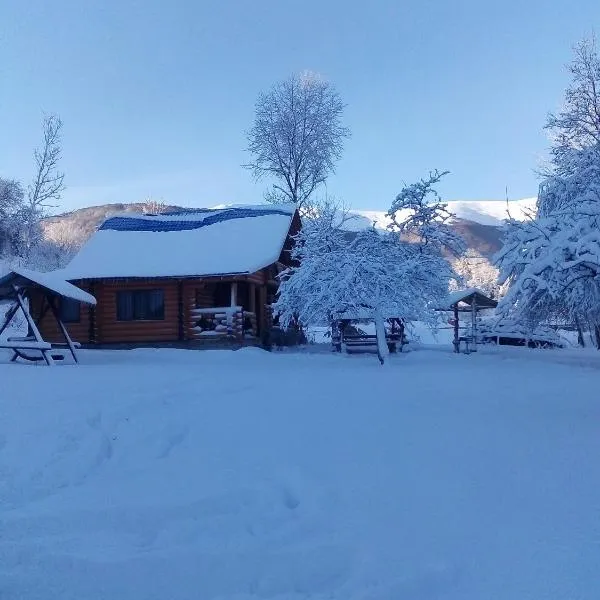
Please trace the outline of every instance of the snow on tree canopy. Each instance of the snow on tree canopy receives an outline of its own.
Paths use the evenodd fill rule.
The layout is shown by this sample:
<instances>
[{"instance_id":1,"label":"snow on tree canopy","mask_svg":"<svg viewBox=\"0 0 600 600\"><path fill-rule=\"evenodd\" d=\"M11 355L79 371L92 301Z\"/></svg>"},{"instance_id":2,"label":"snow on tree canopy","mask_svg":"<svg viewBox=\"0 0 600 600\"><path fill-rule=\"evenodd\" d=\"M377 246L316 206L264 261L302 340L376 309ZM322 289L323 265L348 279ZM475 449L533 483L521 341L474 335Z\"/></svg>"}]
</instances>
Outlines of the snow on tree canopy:
<instances>
[{"instance_id":1,"label":"snow on tree canopy","mask_svg":"<svg viewBox=\"0 0 600 600\"><path fill-rule=\"evenodd\" d=\"M399 317L435 324L439 316L433 309L447 294L447 283L452 274L450 264L429 253L421 252L418 245L400 242L394 234L365 230L351 239L346 238L343 231L319 220L314 223L306 222L293 254L300 266L291 268L284 274L277 301L273 306L285 327L297 319L304 324L329 324L333 316L341 314L366 315L372 318L376 314Z\"/></svg>"},{"instance_id":2,"label":"snow on tree canopy","mask_svg":"<svg viewBox=\"0 0 600 600\"><path fill-rule=\"evenodd\" d=\"M194 209L157 215L117 215L106 220L95 234L62 272L65 278L71 280L93 278L199 276L255 272L279 260L295 211L295 205L259 205L207 209Z\"/></svg>"}]
</instances>

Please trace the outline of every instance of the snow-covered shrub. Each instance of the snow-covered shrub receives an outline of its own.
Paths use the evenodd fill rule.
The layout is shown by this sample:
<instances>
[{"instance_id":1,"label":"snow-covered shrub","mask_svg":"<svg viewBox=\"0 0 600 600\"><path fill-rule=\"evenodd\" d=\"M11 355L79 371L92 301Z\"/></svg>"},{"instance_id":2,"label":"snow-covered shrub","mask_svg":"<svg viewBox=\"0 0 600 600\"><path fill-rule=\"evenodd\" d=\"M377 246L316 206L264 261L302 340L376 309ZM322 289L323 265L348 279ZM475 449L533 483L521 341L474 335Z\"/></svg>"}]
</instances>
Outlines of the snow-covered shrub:
<instances>
[{"instance_id":1,"label":"snow-covered shrub","mask_svg":"<svg viewBox=\"0 0 600 600\"><path fill-rule=\"evenodd\" d=\"M544 325L529 323L495 315L497 316L482 318L478 326L478 332L480 337L485 340L495 341L494 339L514 340L515 345L525 345L541 347L548 346L552 346L561 347L565 345L564 340L550 327Z\"/></svg>"}]
</instances>

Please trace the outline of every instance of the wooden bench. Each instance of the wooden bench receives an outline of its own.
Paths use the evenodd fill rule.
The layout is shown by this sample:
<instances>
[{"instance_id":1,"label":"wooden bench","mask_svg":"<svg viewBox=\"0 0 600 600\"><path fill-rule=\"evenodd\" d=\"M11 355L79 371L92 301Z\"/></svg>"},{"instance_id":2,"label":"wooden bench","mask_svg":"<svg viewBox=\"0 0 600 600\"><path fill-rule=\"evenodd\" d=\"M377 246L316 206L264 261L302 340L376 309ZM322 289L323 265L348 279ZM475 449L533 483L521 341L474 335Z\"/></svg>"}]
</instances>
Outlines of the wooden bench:
<instances>
[{"instance_id":1,"label":"wooden bench","mask_svg":"<svg viewBox=\"0 0 600 600\"><path fill-rule=\"evenodd\" d=\"M476 344L475 344L472 336L462 336L458 338L458 352L460 352L461 346L463 343L465 347L465 354L469 354L476 351Z\"/></svg>"},{"instance_id":2,"label":"wooden bench","mask_svg":"<svg viewBox=\"0 0 600 600\"><path fill-rule=\"evenodd\" d=\"M378 339L377 334L369 334L362 331L359 323L370 322L376 325L375 315L372 316L358 316L354 318L338 318L333 320L331 334L331 338L333 349L338 352L346 352L376 349L379 356ZM397 318L387 318L387 328L384 324L385 336L385 342L390 353L402 352L403 346L407 342L404 332L404 322Z\"/></svg>"},{"instance_id":3,"label":"wooden bench","mask_svg":"<svg viewBox=\"0 0 600 600\"><path fill-rule=\"evenodd\" d=\"M23 341L18 340L14 338L10 338L9 340L4 341L0 341L0 348L10 349L35 350L51 350L52 346L50 343L46 342L33 341L28 339L23 339Z\"/></svg>"},{"instance_id":4,"label":"wooden bench","mask_svg":"<svg viewBox=\"0 0 600 600\"><path fill-rule=\"evenodd\" d=\"M5 349L12 350L13 354L10 362L15 362L20 358L24 360L32 362L45 361L48 366L54 364L54 358L51 353L52 345L48 342L38 340L29 336L30 337L18 338L12 337L4 341L0 341L0 349ZM27 353L32 351L40 353L33 355ZM56 357L60 360L62 358Z\"/></svg>"},{"instance_id":5,"label":"wooden bench","mask_svg":"<svg viewBox=\"0 0 600 600\"><path fill-rule=\"evenodd\" d=\"M377 335L359 334L352 334L350 335L344 335L340 341L340 351L342 346L349 348L372 347L377 347ZM396 352L399 346L401 353L404 343L401 334L390 334L385 336L389 351L393 353Z\"/></svg>"},{"instance_id":6,"label":"wooden bench","mask_svg":"<svg viewBox=\"0 0 600 600\"><path fill-rule=\"evenodd\" d=\"M68 343L61 343L51 343L52 349L67 349L70 347ZM73 341L71 343L73 347L77 349L81 349L81 343Z\"/></svg>"},{"instance_id":7,"label":"wooden bench","mask_svg":"<svg viewBox=\"0 0 600 600\"><path fill-rule=\"evenodd\" d=\"M26 286L12 283L12 291L5 292L4 297L11 301L11 305L0 324L0 336L5 332L20 309L27 322L27 335L10 337L4 341L0 341L0 348L11 350L13 354L10 362L15 362L20 358L27 361L35 362L43 360L49 366L54 364L54 360L65 360L67 348L75 363L79 362L75 351L82 346L73 342L60 316L56 301L57 296L62 296L62 293L35 280L31 280L21 273L14 272L19 276L26 279L34 287L38 285L46 290L37 321L33 319L25 300ZM48 310L52 312L66 343L53 344L43 339L38 327L41 320Z\"/></svg>"}]
</instances>

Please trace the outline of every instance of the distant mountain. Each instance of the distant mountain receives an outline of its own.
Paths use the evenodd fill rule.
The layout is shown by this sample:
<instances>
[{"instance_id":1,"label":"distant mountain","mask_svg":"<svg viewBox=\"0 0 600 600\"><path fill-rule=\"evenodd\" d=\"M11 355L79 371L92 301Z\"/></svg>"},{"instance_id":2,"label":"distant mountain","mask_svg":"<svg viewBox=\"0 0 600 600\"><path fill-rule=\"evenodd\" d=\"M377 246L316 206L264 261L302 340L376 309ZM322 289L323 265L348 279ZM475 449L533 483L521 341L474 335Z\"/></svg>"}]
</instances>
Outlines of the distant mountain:
<instances>
[{"instance_id":1,"label":"distant mountain","mask_svg":"<svg viewBox=\"0 0 600 600\"><path fill-rule=\"evenodd\" d=\"M518 220L523 220L534 211L536 199L530 198L506 202L502 201L448 201L448 209L457 216L452 226L465 240L469 248L473 248L484 256L491 257L501 248L502 226L504 221L509 217ZM353 218L345 224L345 228L350 231L358 231L367 227L374 226L384 230L390 222L384 211L374 211L352 210L351 214Z\"/></svg>"},{"instance_id":2,"label":"distant mountain","mask_svg":"<svg viewBox=\"0 0 600 600\"><path fill-rule=\"evenodd\" d=\"M132 203L130 204L109 204L87 207L47 218L42 221L42 228L46 238L60 243L71 244L77 247L83 245L102 223L108 217L119 213L130 212L141 214L148 211L148 205L144 203ZM176 206L164 206L164 210L175 210L181 208Z\"/></svg>"},{"instance_id":3,"label":"distant mountain","mask_svg":"<svg viewBox=\"0 0 600 600\"><path fill-rule=\"evenodd\" d=\"M448 210L456 215L457 219L487 226L500 227L509 216L517 220L524 220L535 208L536 198L530 198L521 200L507 201L447 201ZM385 228L390 222L383 211L352 210L351 213L366 220L370 225L374 224L376 227ZM360 218L355 222L360 224Z\"/></svg>"},{"instance_id":4,"label":"distant mountain","mask_svg":"<svg viewBox=\"0 0 600 600\"><path fill-rule=\"evenodd\" d=\"M452 226L463 236L469 246L485 256L491 256L501 248L501 229L502 221L507 218L507 203L499 201L448 201L449 209L458 216ZM135 204L109 204L84 208L59 215L46 218L43 222L44 235L49 239L78 248L85 242L105 219L114 214L126 212L143 213L148 211L148 205L144 203ZM374 211L352 210L353 217L345 226L349 231L356 231L373 226L383 229L390 223L383 211ZM513 218L521 220L535 207L535 198L508 202L508 208ZM162 206L163 210L175 210L183 208L176 206Z\"/></svg>"}]
</instances>

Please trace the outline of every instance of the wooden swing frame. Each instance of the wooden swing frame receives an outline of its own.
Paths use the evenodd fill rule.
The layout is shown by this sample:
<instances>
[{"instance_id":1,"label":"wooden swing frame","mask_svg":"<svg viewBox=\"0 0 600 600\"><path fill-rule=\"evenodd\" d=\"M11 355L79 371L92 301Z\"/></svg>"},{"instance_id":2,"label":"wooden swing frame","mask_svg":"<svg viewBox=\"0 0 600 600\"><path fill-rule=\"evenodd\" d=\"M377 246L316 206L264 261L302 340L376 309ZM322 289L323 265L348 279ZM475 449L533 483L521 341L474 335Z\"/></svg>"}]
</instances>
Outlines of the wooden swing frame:
<instances>
[{"instance_id":1,"label":"wooden swing frame","mask_svg":"<svg viewBox=\"0 0 600 600\"><path fill-rule=\"evenodd\" d=\"M79 361L76 350L82 346L72 340L64 323L61 318L57 300L61 298L69 298L75 301L89 303L95 302L94 298L86 294L71 284L67 284L73 291L73 295L68 295L69 289L65 293L61 293L61 287L52 286L51 281L44 285L43 279L46 275L16 270L0 279L4 284L0 299L11 303L0 326L0 337L5 332L18 313L22 312L27 324L28 333L24 336L14 336L0 341L0 349L6 349L12 351L10 362L15 362L19 359L31 362L38 362L43 361L49 366L54 365L56 360L64 360L65 354L61 352L67 349L76 365ZM49 310L52 314L65 341L58 343L51 343L44 340L39 328L42 320L47 314ZM34 320L25 300L32 290L40 291L42 299L39 315ZM75 292L83 294L85 299L79 298Z\"/></svg>"}]
</instances>

